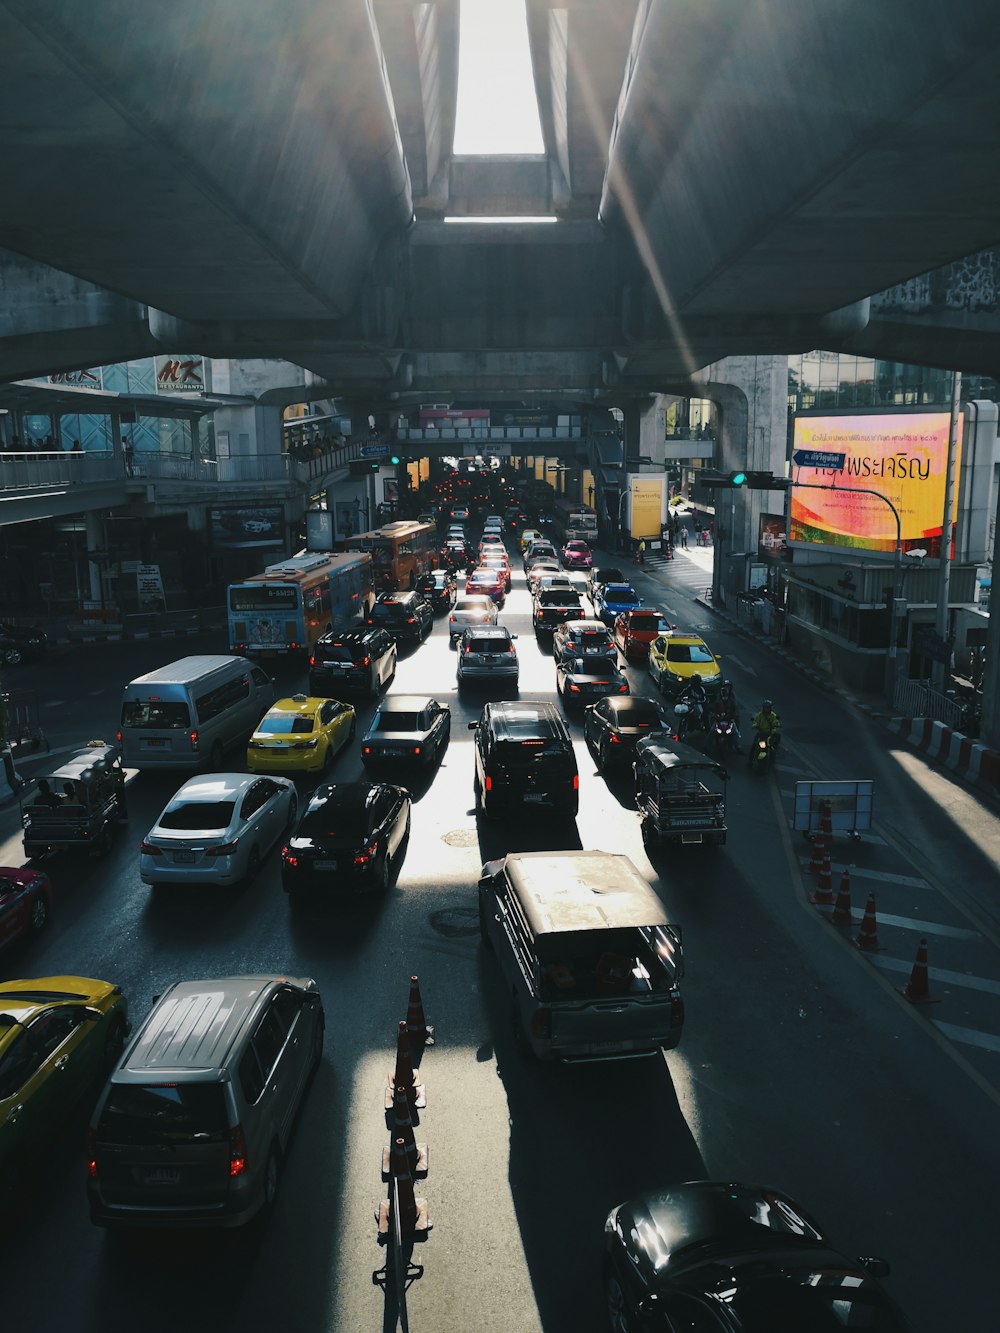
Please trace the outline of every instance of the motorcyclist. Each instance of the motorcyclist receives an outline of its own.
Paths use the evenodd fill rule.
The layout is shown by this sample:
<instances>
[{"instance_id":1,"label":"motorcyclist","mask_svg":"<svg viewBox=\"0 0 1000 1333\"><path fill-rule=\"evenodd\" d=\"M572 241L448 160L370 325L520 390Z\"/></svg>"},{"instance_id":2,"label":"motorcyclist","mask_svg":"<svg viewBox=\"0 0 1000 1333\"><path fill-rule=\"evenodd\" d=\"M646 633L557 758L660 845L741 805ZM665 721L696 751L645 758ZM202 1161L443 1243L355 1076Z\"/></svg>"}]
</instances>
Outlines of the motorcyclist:
<instances>
[{"instance_id":1,"label":"motorcyclist","mask_svg":"<svg viewBox=\"0 0 1000 1333\"><path fill-rule=\"evenodd\" d=\"M703 728L707 716L708 698L707 692L701 676L696 673L691 676L689 683L679 696L678 702L687 704L690 710L686 720L686 731L697 730Z\"/></svg>"},{"instance_id":2,"label":"motorcyclist","mask_svg":"<svg viewBox=\"0 0 1000 1333\"><path fill-rule=\"evenodd\" d=\"M735 752L741 752L741 735L738 723L738 711L733 684L729 679L723 679L715 704L714 711L715 720L722 719L732 721Z\"/></svg>"},{"instance_id":3,"label":"motorcyclist","mask_svg":"<svg viewBox=\"0 0 1000 1333\"><path fill-rule=\"evenodd\" d=\"M763 699L761 708L752 720L755 744L758 739L764 739L768 741L772 754L776 753L780 745L781 733L781 722L771 699ZM751 759L754 754L751 750Z\"/></svg>"}]
</instances>

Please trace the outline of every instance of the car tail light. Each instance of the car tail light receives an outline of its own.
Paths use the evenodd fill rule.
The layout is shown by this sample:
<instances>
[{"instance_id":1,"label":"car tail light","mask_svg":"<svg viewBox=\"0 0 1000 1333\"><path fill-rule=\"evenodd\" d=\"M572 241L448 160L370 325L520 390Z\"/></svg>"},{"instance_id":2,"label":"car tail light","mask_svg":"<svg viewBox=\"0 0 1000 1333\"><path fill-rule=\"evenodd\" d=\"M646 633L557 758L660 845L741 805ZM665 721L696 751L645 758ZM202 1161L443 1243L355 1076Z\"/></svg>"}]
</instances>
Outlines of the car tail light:
<instances>
[{"instance_id":1,"label":"car tail light","mask_svg":"<svg viewBox=\"0 0 1000 1333\"><path fill-rule=\"evenodd\" d=\"M574 774L572 784L573 790L578 793L579 787L579 774Z\"/></svg>"},{"instance_id":2,"label":"car tail light","mask_svg":"<svg viewBox=\"0 0 1000 1333\"><path fill-rule=\"evenodd\" d=\"M618 692L622 694L629 694L629 685L626 683L622 683L619 687Z\"/></svg>"},{"instance_id":3,"label":"car tail light","mask_svg":"<svg viewBox=\"0 0 1000 1333\"><path fill-rule=\"evenodd\" d=\"M411 625L416 623L416 617L408 617L405 623Z\"/></svg>"},{"instance_id":4,"label":"car tail light","mask_svg":"<svg viewBox=\"0 0 1000 1333\"><path fill-rule=\"evenodd\" d=\"M123 737L121 729L118 729L116 733L117 743L121 746L123 739Z\"/></svg>"},{"instance_id":5,"label":"car tail light","mask_svg":"<svg viewBox=\"0 0 1000 1333\"><path fill-rule=\"evenodd\" d=\"M616 734L612 733L608 736L609 743L613 744L617 744L621 743L619 738Z\"/></svg>"},{"instance_id":6,"label":"car tail light","mask_svg":"<svg viewBox=\"0 0 1000 1333\"><path fill-rule=\"evenodd\" d=\"M316 656L311 654L309 658L309 664L310 668L315 667L316 663Z\"/></svg>"},{"instance_id":7,"label":"car tail light","mask_svg":"<svg viewBox=\"0 0 1000 1333\"><path fill-rule=\"evenodd\" d=\"M161 848L150 843L144 839L140 843L139 850L141 854L152 856L162 856L163 852Z\"/></svg>"},{"instance_id":8,"label":"car tail light","mask_svg":"<svg viewBox=\"0 0 1000 1333\"><path fill-rule=\"evenodd\" d=\"M579 693L580 691L580 686L571 682L567 685L570 692Z\"/></svg>"},{"instance_id":9,"label":"car tail light","mask_svg":"<svg viewBox=\"0 0 1000 1333\"><path fill-rule=\"evenodd\" d=\"M88 1128L86 1135L86 1152L87 1174L89 1179L96 1179L98 1175L98 1168L96 1156L96 1131L92 1128Z\"/></svg>"},{"instance_id":10,"label":"car tail light","mask_svg":"<svg viewBox=\"0 0 1000 1333\"><path fill-rule=\"evenodd\" d=\"M369 746L362 746L362 755L370 755L372 752L372 748Z\"/></svg>"},{"instance_id":11,"label":"car tail light","mask_svg":"<svg viewBox=\"0 0 1000 1333\"><path fill-rule=\"evenodd\" d=\"M199 741L199 734L197 730L192 730L189 735L190 745L193 750L197 750Z\"/></svg>"},{"instance_id":12,"label":"car tail light","mask_svg":"<svg viewBox=\"0 0 1000 1333\"><path fill-rule=\"evenodd\" d=\"M353 864L357 867L363 867L369 864L377 854L378 846L377 842L372 842L361 852L354 857Z\"/></svg>"},{"instance_id":13,"label":"car tail light","mask_svg":"<svg viewBox=\"0 0 1000 1333\"><path fill-rule=\"evenodd\" d=\"M371 660L370 656L366 655L360 661L359 665L363 667L370 665Z\"/></svg>"},{"instance_id":14,"label":"car tail light","mask_svg":"<svg viewBox=\"0 0 1000 1333\"><path fill-rule=\"evenodd\" d=\"M205 855L209 857L214 857L229 856L235 854L240 839L236 838L232 840L214 847L210 847L205 850Z\"/></svg>"},{"instance_id":15,"label":"car tail light","mask_svg":"<svg viewBox=\"0 0 1000 1333\"><path fill-rule=\"evenodd\" d=\"M247 1165L247 1147L245 1134L241 1125L237 1125L230 1130L230 1153L229 1174L232 1179L243 1174Z\"/></svg>"},{"instance_id":16,"label":"car tail light","mask_svg":"<svg viewBox=\"0 0 1000 1333\"><path fill-rule=\"evenodd\" d=\"M536 1038L546 1039L551 1036L551 1011L547 1009L539 1009L533 1014L530 1026L531 1034Z\"/></svg>"},{"instance_id":17,"label":"car tail light","mask_svg":"<svg viewBox=\"0 0 1000 1333\"><path fill-rule=\"evenodd\" d=\"M486 774L484 784L484 790L487 792L491 792L493 785L493 781L491 776L487 775Z\"/></svg>"},{"instance_id":18,"label":"car tail light","mask_svg":"<svg viewBox=\"0 0 1000 1333\"><path fill-rule=\"evenodd\" d=\"M422 747L419 745L413 747L413 755L419 756L422 752Z\"/></svg>"},{"instance_id":19,"label":"car tail light","mask_svg":"<svg viewBox=\"0 0 1000 1333\"><path fill-rule=\"evenodd\" d=\"M293 868L297 868L299 864L299 858L293 854L286 845L281 852L281 860L283 864Z\"/></svg>"}]
</instances>

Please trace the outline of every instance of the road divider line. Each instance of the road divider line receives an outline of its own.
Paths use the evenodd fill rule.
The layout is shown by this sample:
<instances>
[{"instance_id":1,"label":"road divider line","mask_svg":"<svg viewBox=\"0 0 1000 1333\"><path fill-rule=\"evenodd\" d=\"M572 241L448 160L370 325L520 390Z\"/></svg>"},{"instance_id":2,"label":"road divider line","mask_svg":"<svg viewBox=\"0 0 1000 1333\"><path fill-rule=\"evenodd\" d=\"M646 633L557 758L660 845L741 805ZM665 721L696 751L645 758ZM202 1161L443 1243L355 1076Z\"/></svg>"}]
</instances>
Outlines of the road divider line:
<instances>
[{"instance_id":1,"label":"road divider line","mask_svg":"<svg viewBox=\"0 0 1000 1333\"><path fill-rule=\"evenodd\" d=\"M985 942L979 931L922 920L879 913L879 920L881 924L894 926L903 929L916 931L923 935L935 935L948 938L971 940Z\"/></svg>"},{"instance_id":2,"label":"road divider line","mask_svg":"<svg viewBox=\"0 0 1000 1333\"><path fill-rule=\"evenodd\" d=\"M947 1023L936 1020L931 1020L933 1026L950 1040L1000 1053L1000 1034L990 1033Z\"/></svg>"},{"instance_id":3,"label":"road divider line","mask_svg":"<svg viewBox=\"0 0 1000 1333\"><path fill-rule=\"evenodd\" d=\"M929 978L948 984L979 991L985 993L1000 996L1000 981L937 968L928 968ZM912 962L880 956L873 960L878 967L900 973L907 973L911 970Z\"/></svg>"}]
</instances>

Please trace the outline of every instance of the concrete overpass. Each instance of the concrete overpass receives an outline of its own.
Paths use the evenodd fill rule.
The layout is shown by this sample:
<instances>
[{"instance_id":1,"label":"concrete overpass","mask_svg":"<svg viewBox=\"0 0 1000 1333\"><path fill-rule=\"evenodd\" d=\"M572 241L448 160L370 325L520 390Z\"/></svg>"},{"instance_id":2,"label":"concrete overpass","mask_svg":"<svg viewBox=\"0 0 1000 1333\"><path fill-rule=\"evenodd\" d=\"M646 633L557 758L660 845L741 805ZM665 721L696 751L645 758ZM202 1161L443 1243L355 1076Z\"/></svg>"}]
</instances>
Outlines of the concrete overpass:
<instances>
[{"instance_id":1,"label":"concrete overpass","mask_svg":"<svg viewBox=\"0 0 1000 1333\"><path fill-rule=\"evenodd\" d=\"M0 220L0 376L16 378L184 346L212 356L284 357L329 381L341 396L390 405L447 396L548 394L619 405L657 390L686 391L690 373L722 358L856 344L886 356L957 365L946 321L902 334L899 321L872 322L870 297L1000 241L996 70L1000 12L985 0L961 0L944 11L930 0L847 0L830 13L791 0L703 1L696 6L628 0L528 0L529 33L546 150L539 159L467 160L452 155L458 40L457 0L414 6L401 0L292 0L278 8L267 0L180 0L151 16L125 0L4 0L0 5L0 97L7 201ZM452 226L443 217L532 212L559 218L557 226ZM976 331L980 357L995 362L1000 318Z\"/></svg>"}]
</instances>

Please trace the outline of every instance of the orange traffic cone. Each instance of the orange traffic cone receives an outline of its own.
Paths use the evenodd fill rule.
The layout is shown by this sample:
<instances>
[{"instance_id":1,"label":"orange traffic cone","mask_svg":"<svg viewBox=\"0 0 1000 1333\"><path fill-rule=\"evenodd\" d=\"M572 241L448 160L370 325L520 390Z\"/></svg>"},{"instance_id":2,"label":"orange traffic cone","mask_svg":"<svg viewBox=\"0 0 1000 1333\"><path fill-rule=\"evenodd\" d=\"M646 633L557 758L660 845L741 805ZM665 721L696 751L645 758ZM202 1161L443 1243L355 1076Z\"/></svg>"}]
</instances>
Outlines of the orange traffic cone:
<instances>
[{"instance_id":1,"label":"orange traffic cone","mask_svg":"<svg viewBox=\"0 0 1000 1333\"><path fill-rule=\"evenodd\" d=\"M813 835L812 844L812 854L808 869L811 874L819 875L822 870L824 857L828 847L827 834L821 829Z\"/></svg>"},{"instance_id":2,"label":"orange traffic cone","mask_svg":"<svg viewBox=\"0 0 1000 1333\"><path fill-rule=\"evenodd\" d=\"M429 1220L426 1200L415 1198L412 1176L406 1154L404 1141L399 1138L393 1141L391 1157L391 1183L390 1198L381 1202L376 1216L378 1225L378 1240L380 1244L387 1244L393 1229L393 1192L398 1192L400 1233L403 1241L424 1241L432 1225Z\"/></svg>"},{"instance_id":3,"label":"orange traffic cone","mask_svg":"<svg viewBox=\"0 0 1000 1333\"><path fill-rule=\"evenodd\" d=\"M832 870L829 852L827 848L824 853L822 866L817 883L817 890L809 895L811 902L815 905L829 906L834 904L834 897L832 887Z\"/></svg>"},{"instance_id":4,"label":"orange traffic cone","mask_svg":"<svg viewBox=\"0 0 1000 1333\"><path fill-rule=\"evenodd\" d=\"M868 897L860 930L854 941L856 947L864 951L877 951L882 948L877 937L877 923L874 891L870 892Z\"/></svg>"},{"instance_id":5,"label":"orange traffic cone","mask_svg":"<svg viewBox=\"0 0 1000 1333\"><path fill-rule=\"evenodd\" d=\"M413 1105L422 1108L426 1106L424 1085L418 1074L414 1069L411 1058L409 1037L406 1022L400 1021L398 1030L396 1063L394 1071L389 1071L385 1096L385 1109L390 1110L393 1104L394 1092L397 1086L403 1086L406 1090L408 1098Z\"/></svg>"},{"instance_id":6,"label":"orange traffic cone","mask_svg":"<svg viewBox=\"0 0 1000 1333\"><path fill-rule=\"evenodd\" d=\"M921 939L918 945L915 962L908 982L905 987L899 988L902 995L912 1003L932 1003L939 1002L938 997L932 997L929 992L928 958L927 939Z\"/></svg>"},{"instance_id":7,"label":"orange traffic cone","mask_svg":"<svg viewBox=\"0 0 1000 1333\"><path fill-rule=\"evenodd\" d=\"M395 1089L393 1112L389 1122L390 1134L390 1145L383 1150L382 1179L387 1181L391 1175L391 1144L398 1139L402 1140L411 1170L415 1178L424 1178L428 1173L428 1155L426 1145L417 1143L414 1136L414 1125L405 1089L401 1086Z\"/></svg>"},{"instance_id":8,"label":"orange traffic cone","mask_svg":"<svg viewBox=\"0 0 1000 1333\"><path fill-rule=\"evenodd\" d=\"M412 1048L434 1045L433 1028L426 1024L417 976L411 976L408 1008L407 1012L406 1027Z\"/></svg>"},{"instance_id":9,"label":"orange traffic cone","mask_svg":"<svg viewBox=\"0 0 1000 1333\"><path fill-rule=\"evenodd\" d=\"M828 919L834 923L851 925L853 922L851 903L850 876L849 869L845 868L842 876L833 911Z\"/></svg>"}]
</instances>

